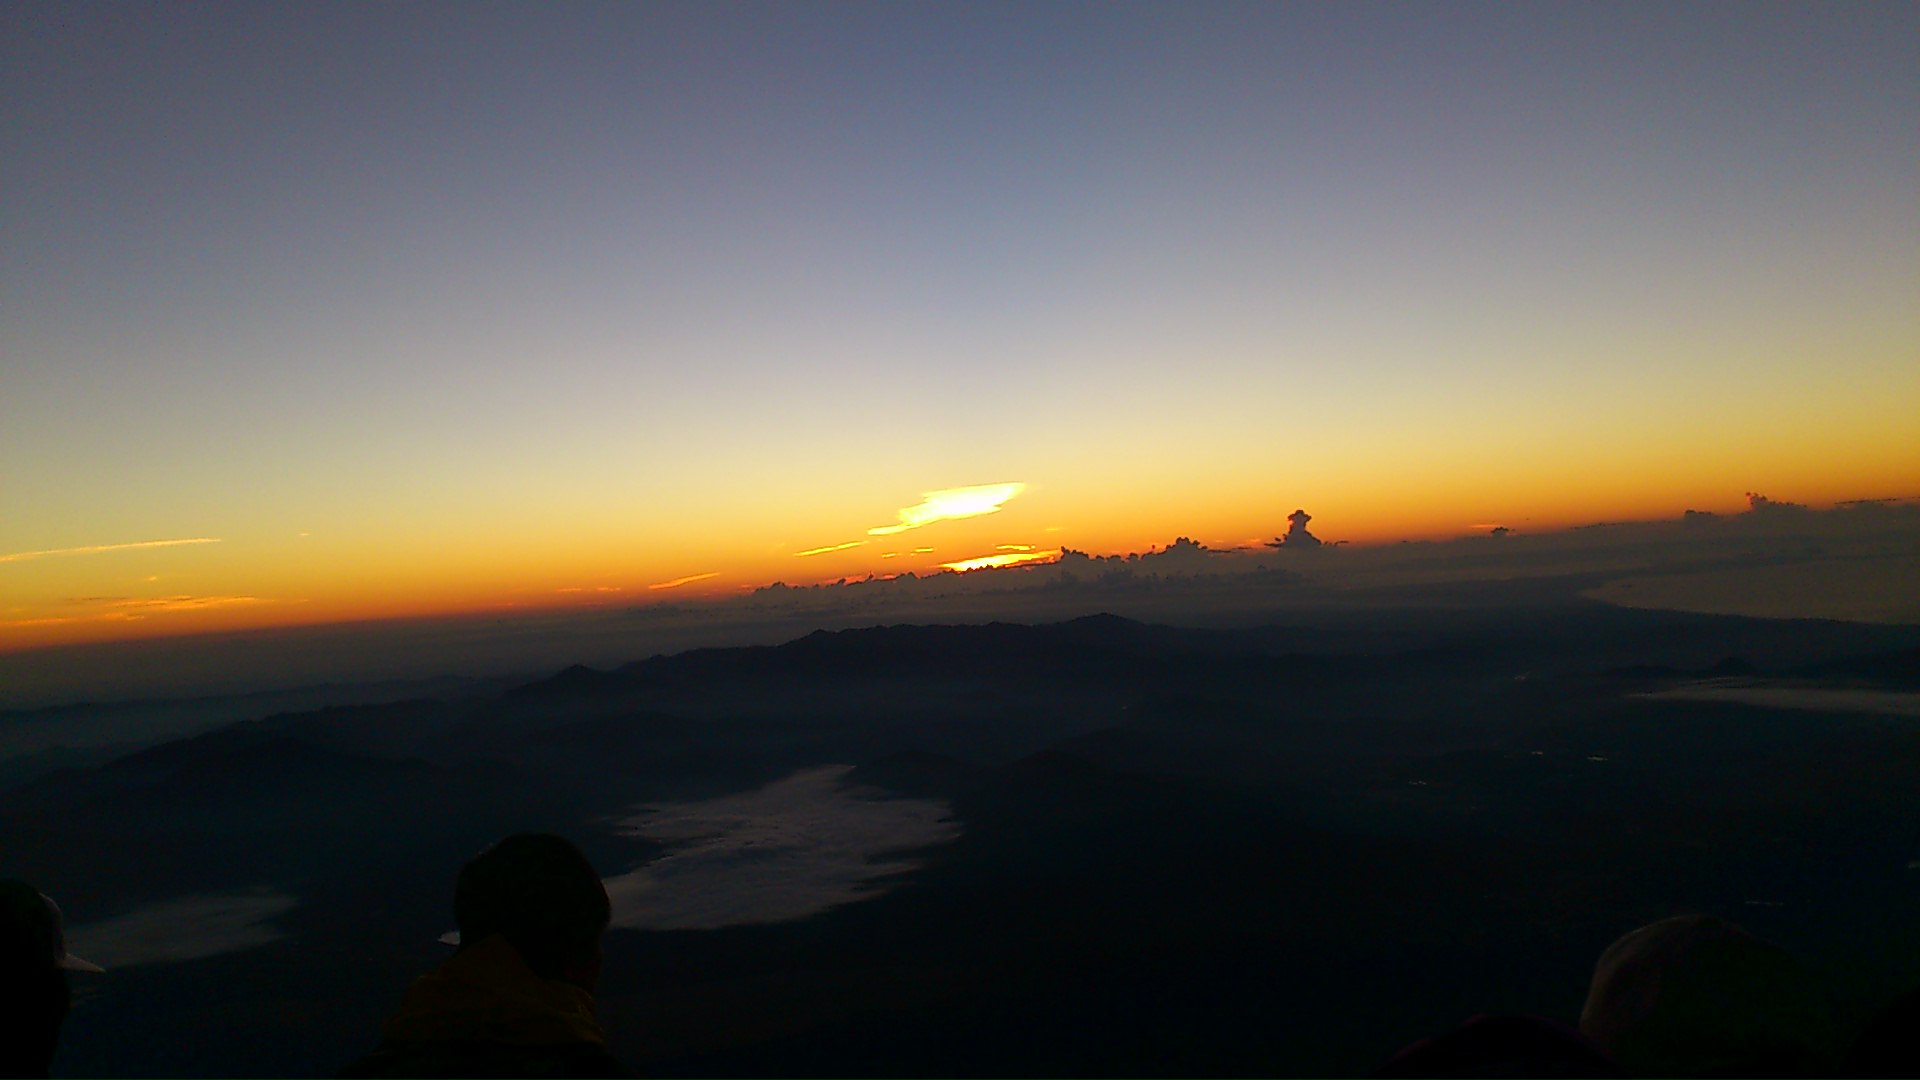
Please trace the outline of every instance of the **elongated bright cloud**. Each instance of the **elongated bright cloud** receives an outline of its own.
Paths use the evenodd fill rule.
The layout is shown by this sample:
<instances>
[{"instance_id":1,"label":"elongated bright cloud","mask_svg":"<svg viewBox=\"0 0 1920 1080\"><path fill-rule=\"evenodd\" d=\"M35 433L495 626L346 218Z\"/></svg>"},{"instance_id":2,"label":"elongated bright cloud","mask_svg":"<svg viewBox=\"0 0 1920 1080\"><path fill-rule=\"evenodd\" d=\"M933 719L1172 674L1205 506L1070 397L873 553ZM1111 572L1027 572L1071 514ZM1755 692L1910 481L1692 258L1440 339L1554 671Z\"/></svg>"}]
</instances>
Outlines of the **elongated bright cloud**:
<instances>
[{"instance_id":1,"label":"elongated bright cloud","mask_svg":"<svg viewBox=\"0 0 1920 1080\"><path fill-rule=\"evenodd\" d=\"M794 553L795 557L806 557L844 550L864 545L869 542L864 540L857 540L844 543L814 548Z\"/></svg>"},{"instance_id":2,"label":"elongated bright cloud","mask_svg":"<svg viewBox=\"0 0 1920 1080\"><path fill-rule=\"evenodd\" d=\"M720 573L716 571L686 576L668 581L649 585L649 590L659 590L675 588L691 583L715 577Z\"/></svg>"},{"instance_id":3,"label":"elongated bright cloud","mask_svg":"<svg viewBox=\"0 0 1920 1080\"><path fill-rule=\"evenodd\" d=\"M243 595L223 595L219 596L178 596L158 598L130 598L112 602L112 606L124 609L170 611L194 610L264 602L262 598Z\"/></svg>"},{"instance_id":4,"label":"elongated bright cloud","mask_svg":"<svg viewBox=\"0 0 1920 1080\"><path fill-rule=\"evenodd\" d=\"M147 541L22 552L0 555L0 562L23 561L45 557L94 554L127 550L215 543L223 542L221 538L208 538L204 537Z\"/></svg>"},{"instance_id":5,"label":"elongated bright cloud","mask_svg":"<svg viewBox=\"0 0 1920 1080\"><path fill-rule=\"evenodd\" d=\"M195 611L218 607L277 602L253 596L175 596L158 598L86 597L69 599L66 604L74 607L107 609L83 615L53 616L14 620L0 621L0 626L20 628L35 626L93 622L141 621L151 613Z\"/></svg>"},{"instance_id":6,"label":"elongated bright cloud","mask_svg":"<svg viewBox=\"0 0 1920 1080\"><path fill-rule=\"evenodd\" d=\"M64 604L76 607L100 607L124 610L192 610L204 608L268 602L261 598L247 595L178 595L165 597L92 596L68 598Z\"/></svg>"},{"instance_id":7,"label":"elongated bright cloud","mask_svg":"<svg viewBox=\"0 0 1920 1080\"><path fill-rule=\"evenodd\" d=\"M944 520L960 519L998 512L1003 504L1022 492L1026 485L1016 482L945 489L923 493L923 500L920 504L898 511L899 524L870 528L868 535L891 535Z\"/></svg>"}]
</instances>

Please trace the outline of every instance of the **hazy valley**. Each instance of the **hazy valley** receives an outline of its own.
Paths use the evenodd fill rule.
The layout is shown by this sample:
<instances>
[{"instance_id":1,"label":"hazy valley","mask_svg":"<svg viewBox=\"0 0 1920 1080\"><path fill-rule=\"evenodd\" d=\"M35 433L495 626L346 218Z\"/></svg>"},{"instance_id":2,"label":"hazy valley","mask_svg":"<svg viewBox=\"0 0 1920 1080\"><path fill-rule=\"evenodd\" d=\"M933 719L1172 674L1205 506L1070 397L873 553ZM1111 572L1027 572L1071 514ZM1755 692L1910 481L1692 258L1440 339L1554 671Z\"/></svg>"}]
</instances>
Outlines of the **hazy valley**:
<instances>
[{"instance_id":1,"label":"hazy valley","mask_svg":"<svg viewBox=\"0 0 1920 1080\"><path fill-rule=\"evenodd\" d=\"M1856 1019L1920 971L1920 934L1910 919L1920 882L1920 735L1908 706L1920 691L1920 628L1631 610L1578 598L1584 577L1453 584L1400 608L1296 610L1269 624L1186 629L1101 615L1048 624L898 625L811 633L777 646L702 649L505 685L447 681L423 696L272 713L151 745L112 760L41 772L0 792L12 872L59 885L76 949L111 969L85 985L58 1066L65 1074L326 1074L368 1047L407 980L444 957L452 874L462 859L507 831L554 830L578 838L607 878L617 906L600 1006L617 1049L651 1073L944 1074L1352 1073L1477 1011L1576 1012L1596 953L1623 929L1681 909L1721 913L1789 946L1830 976L1842 1017ZM5 715L16 734L44 713Z\"/></svg>"}]
</instances>

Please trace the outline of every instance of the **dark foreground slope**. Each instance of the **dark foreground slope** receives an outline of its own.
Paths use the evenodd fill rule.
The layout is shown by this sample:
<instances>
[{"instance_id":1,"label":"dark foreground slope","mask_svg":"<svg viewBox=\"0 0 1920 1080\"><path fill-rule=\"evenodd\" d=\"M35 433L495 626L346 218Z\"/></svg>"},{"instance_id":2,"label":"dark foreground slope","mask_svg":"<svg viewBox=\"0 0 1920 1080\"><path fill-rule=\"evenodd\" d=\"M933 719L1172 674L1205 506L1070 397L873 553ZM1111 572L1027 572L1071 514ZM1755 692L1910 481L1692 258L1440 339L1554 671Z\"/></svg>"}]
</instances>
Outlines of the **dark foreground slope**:
<instances>
[{"instance_id":1,"label":"dark foreground slope","mask_svg":"<svg viewBox=\"0 0 1920 1080\"><path fill-rule=\"evenodd\" d=\"M268 717L0 792L6 872L48 883L82 926L114 920L124 961L86 988L57 1068L68 1074L326 1074L369 1046L406 980L439 960L454 868L489 839L511 830L554 829L579 838L609 877L705 843L634 835L637 807L706 805L822 765L855 766L842 783L859 805L937 799L961 830L862 888L867 898L785 921L611 932L602 1007L618 1049L653 1074L1246 1074L1363 1072L1401 1044L1482 1011L1576 1012L1593 956L1623 929L1680 910L1712 910L1777 939L1829 972L1844 1020L1920 974L1920 936L1912 919L1920 884L1920 718L1646 697L1712 676L1897 690L1920 629L1733 619L1560 603L1515 610L1387 611L1232 631L1185 630L1099 617L1048 626L895 627L812 635L779 647L688 652L602 672L577 667L488 699L399 703ZM153 939L199 940L184 902L256 913L221 949L157 959ZM699 887L782 888L723 865ZM694 887L662 872L655 888Z\"/></svg>"}]
</instances>

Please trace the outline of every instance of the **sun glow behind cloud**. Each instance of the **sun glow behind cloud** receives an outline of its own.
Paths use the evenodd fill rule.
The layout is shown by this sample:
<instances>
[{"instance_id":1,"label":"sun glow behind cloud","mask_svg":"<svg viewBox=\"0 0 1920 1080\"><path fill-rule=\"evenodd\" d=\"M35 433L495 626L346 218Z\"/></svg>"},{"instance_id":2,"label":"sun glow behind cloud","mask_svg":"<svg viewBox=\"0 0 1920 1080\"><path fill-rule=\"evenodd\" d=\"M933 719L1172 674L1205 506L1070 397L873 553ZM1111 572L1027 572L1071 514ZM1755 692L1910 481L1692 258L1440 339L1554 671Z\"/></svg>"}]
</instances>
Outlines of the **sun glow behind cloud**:
<instances>
[{"instance_id":1,"label":"sun glow behind cloud","mask_svg":"<svg viewBox=\"0 0 1920 1080\"><path fill-rule=\"evenodd\" d=\"M1032 562L1051 561L1058 558L1061 553L1059 549L1050 549L1043 551L1012 551L1006 553L940 564L942 568L962 572L981 569L1004 567Z\"/></svg>"},{"instance_id":2,"label":"sun glow behind cloud","mask_svg":"<svg viewBox=\"0 0 1920 1080\"><path fill-rule=\"evenodd\" d=\"M892 525L875 527L868 530L869 536L891 535L946 520L961 519L999 512L1004 504L1021 493L1027 485L1016 482L954 488L925 492L921 503L898 511L899 523Z\"/></svg>"}]
</instances>

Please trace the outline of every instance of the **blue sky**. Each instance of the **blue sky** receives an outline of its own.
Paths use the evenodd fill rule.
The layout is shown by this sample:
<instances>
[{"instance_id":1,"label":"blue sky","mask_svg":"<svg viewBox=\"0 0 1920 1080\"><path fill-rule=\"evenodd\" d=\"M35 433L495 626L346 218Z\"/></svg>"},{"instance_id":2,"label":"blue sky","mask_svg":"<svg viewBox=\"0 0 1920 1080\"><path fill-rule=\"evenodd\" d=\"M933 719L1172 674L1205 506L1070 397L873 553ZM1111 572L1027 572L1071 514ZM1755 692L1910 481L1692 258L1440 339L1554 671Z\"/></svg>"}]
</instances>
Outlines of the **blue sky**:
<instances>
[{"instance_id":1,"label":"blue sky","mask_svg":"<svg viewBox=\"0 0 1920 1080\"><path fill-rule=\"evenodd\" d=\"M1737 503L1750 486L1808 500L1911 494L1920 343L1920 10L1910 5L1627 4L143 5L15 5L4 11L0 285L7 392L0 402L0 547L11 553L214 535L225 543L189 553L195 595L261 595L348 607L425 575L420 610L596 574L631 582L708 574L715 590L768 581L780 556L851 539L934 489L1017 481L1029 493L962 545L1040 541L1050 527L1095 550L1177 530L1237 538L1305 502L1362 538L1441 533L1529 511L1559 522ZM9 586L32 618L111 586L107 570L45 562Z\"/></svg>"}]
</instances>

